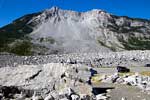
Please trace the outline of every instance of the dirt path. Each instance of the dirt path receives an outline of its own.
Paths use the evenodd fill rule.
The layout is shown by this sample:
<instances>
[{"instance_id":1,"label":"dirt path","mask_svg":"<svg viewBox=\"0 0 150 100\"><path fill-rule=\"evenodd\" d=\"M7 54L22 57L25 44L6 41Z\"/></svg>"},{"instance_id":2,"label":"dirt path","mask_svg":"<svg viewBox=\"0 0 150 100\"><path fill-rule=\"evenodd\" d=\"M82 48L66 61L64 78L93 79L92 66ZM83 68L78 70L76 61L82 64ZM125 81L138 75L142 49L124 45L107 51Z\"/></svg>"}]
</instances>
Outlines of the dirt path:
<instances>
[{"instance_id":1,"label":"dirt path","mask_svg":"<svg viewBox=\"0 0 150 100\"><path fill-rule=\"evenodd\" d=\"M102 83L95 85L95 87L99 87L103 89L104 88L114 88L112 89L111 90L109 93L106 94L110 95L111 99L112 100L121 100L122 97L126 97L127 99L128 100L150 100L150 94L148 94L144 92L143 92L139 89L133 86L121 85L115 84Z\"/></svg>"}]
</instances>

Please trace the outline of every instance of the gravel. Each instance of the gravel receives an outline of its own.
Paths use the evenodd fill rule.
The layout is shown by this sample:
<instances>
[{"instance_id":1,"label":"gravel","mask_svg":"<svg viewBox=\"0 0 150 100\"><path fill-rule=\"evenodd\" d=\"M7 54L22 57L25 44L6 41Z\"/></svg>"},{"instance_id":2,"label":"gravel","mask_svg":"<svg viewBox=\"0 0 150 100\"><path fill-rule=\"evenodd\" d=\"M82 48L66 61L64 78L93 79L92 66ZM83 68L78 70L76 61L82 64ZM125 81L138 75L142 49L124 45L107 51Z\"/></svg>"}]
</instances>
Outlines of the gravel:
<instances>
[{"instance_id":1,"label":"gravel","mask_svg":"<svg viewBox=\"0 0 150 100\"><path fill-rule=\"evenodd\" d=\"M124 66L143 66L150 63L150 51L125 51L123 52L119 52L101 53L85 53L81 54L77 53L68 54L50 55L32 56L22 56L8 55L0 55L0 67L13 67L19 65L36 65L50 63L67 63L74 64L78 63L79 64L83 64L94 67L114 67L119 65Z\"/></svg>"}]
</instances>

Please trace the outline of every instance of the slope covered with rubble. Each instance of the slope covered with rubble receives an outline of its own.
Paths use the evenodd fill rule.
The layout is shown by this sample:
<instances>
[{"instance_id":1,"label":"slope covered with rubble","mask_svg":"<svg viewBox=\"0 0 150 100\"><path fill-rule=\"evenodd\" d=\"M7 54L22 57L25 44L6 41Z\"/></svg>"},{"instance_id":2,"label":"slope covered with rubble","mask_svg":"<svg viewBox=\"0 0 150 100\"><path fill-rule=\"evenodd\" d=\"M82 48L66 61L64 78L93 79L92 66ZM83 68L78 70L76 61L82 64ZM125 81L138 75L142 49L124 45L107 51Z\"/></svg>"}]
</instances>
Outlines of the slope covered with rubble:
<instances>
[{"instance_id":1,"label":"slope covered with rubble","mask_svg":"<svg viewBox=\"0 0 150 100\"><path fill-rule=\"evenodd\" d=\"M84 12L78 12L67 10L63 10L57 7L53 7L50 9L48 9L41 12L32 14L26 15L14 21L10 24L0 28L0 52L8 52L20 55L54 54L61 53L75 53L98 52L108 52L112 51L133 50L150 50L150 44L149 40L150 36L150 21L145 19L131 18L123 16L116 16L102 10L96 9L90 11Z\"/></svg>"}]
</instances>

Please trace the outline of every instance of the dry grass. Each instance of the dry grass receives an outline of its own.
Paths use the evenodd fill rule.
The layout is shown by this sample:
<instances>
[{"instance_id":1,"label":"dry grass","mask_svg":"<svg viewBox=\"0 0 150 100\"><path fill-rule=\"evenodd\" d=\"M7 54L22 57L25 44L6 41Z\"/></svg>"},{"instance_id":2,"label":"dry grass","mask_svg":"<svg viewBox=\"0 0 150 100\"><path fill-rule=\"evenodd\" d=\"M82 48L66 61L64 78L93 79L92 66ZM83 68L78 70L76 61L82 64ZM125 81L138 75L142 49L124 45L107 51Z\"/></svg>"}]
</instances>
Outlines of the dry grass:
<instances>
[{"instance_id":1,"label":"dry grass","mask_svg":"<svg viewBox=\"0 0 150 100\"><path fill-rule=\"evenodd\" d=\"M150 71L144 71L142 72L138 73L143 76L150 76ZM131 72L127 73L119 73L120 77L121 76L127 75L130 76L135 74L135 72Z\"/></svg>"},{"instance_id":2,"label":"dry grass","mask_svg":"<svg viewBox=\"0 0 150 100\"><path fill-rule=\"evenodd\" d=\"M91 79L92 83L100 83L101 81L101 79L103 75L97 74L98 75L94 75Z\"/></svg>"},{"instance_id":3,"label":"dry grass","mask_svg":"<svg viewBox=\"0 0 150 100\"><path fill-rule=\"evenodd\" d=\"M91 80L93 84L94 83L96 84L101 83L102 79L102 78L104 74L96 74L98 75L94 75ZM135 72L129 72L125 73L119 73L119 76L128 76L135 75ZM144 71L142 72L138 73L143 76L150 76L150 71ZM108 74L108 76L109 76L109 75Z\"/></svg>"},{"instance_id":4,"label":"dry grass","mask_svg":"<svg viewBox=\"0 0 150 100\"><path fill-rule=\"evenodd\" d=\"M150 71L144 71L140 73L141 75L146 76L150 76Z\"/></svg>"},{"instance_id":5,"label":"dry grass","mask_svg":"<svg viewBox=\"0 0 150 100\"><path fill-rule=\"evenodd\" d=\"M105 74L96 74L98 75L94 75L91 80L93 84L94 83L100 83L101 82L103 77ZM124 75L130 76L135 74L135 72L130 72L126 73L119 73L119 76L126 76ZM109 76L109 75L108 74L108 76Z\"/></svg>"},{"instance_id":6,"label":"dry grass","mask_svg":"<svg viewBox=\"0 0 150 100\"><path fill-rule=\"evenodd\" d=\"M130 76L135 74L135 72L129 72L125 73L119 73L119 76L124 76L125 75Z\"/></svg>"}]
</instances>

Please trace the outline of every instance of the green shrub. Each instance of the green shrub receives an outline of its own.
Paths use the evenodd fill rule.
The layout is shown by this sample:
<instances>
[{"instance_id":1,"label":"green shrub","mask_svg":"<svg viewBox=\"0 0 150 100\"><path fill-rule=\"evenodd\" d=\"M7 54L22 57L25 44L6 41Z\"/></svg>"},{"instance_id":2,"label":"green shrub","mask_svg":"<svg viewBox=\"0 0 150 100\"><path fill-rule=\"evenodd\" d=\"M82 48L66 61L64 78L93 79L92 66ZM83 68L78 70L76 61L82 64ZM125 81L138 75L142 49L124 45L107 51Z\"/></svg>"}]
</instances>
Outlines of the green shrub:
<instances>
[{"instance_id":1,"label":"green shrub","mask_svg":"<svg viewBox=\"0 0 150 100\"><path fill-rule=\"evenodd\" d=\"M14 47L11 48L9 52L12 53L23 56L32 55L32 50L31 52L32 48L32 43L31 43L27 41L24 41L20 43L16 43L14 46Z\"/></svg>"},{"instance_id":2,"label":"green shrub","mask_svg":"<svg viewBox=\"0 0 150 100\"><path fill-rule=\"evenodd\" d=\"M97 39L98 43L105 47L106 47L115 52L116 51L116 47L114 46L109 46L107 45L103 42L98 39L98 41Z\"/></svg>"},{"instance_id":3,"label":"green shrub","mask_svg":"<svg viewBox=\"0 0 150 100\"><path fill-rule=\"evenodd\" d=\"M150 39L140 38L134 37L130 37L130 39L129 37L127 41L126 41L122 39L118 40L121 42L122 42L122 43L125 48L125 49L130 50L150 50Z\"/></svg>"}]
</instances>

